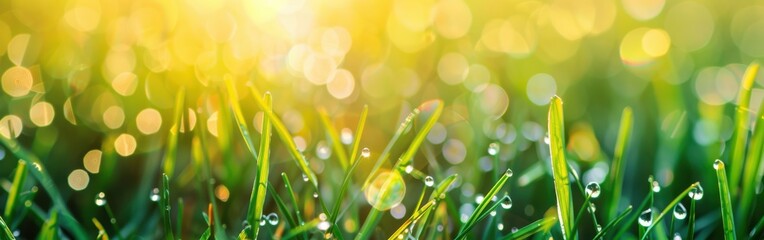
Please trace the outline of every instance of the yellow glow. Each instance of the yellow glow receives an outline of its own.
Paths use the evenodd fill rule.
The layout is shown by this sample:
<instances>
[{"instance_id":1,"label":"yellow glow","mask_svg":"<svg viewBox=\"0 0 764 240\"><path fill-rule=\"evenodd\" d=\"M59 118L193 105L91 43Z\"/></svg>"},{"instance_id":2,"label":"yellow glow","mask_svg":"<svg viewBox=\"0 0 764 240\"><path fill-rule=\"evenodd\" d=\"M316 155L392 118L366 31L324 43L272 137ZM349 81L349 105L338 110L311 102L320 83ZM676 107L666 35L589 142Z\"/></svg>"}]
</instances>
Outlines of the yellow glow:
<instances>
[{"instance_id":1,"label":"yellow glow","mask_svg":"<svg viewBox=\"0 0 764 240\"><path fill-rule=\"evenodd\" d=\"M632 17L637 20L645 21L653 18L660 14L665 4L665 0L622 0L623 6L625 11Z\"/></svg>"},{"instance_id":2,"label":"yellow glow","mask_svg":"<svg viewBox=\"0 0 764 240\"><path fill-rule=\"evenodd\" d=\"M113 89L119 94L123 96L128 96L132 95L135 91L138 84L138 77L134 74L130 72L123 72L115 77L111 84Z\"/></svg>"},{"instance_id":3,"label":"yellow glow","mask_svg":"<svg viewBox=\"0 0 764 240\"><path fill-rule=\"evenodd\" d=\"M665 55L668 51L671 44L671 40L667 32L661 29L652 29L647 31L644 35L642 39L642 47L647 54L651 57L659 57Z\"/></svg>"},{"instance_id":4,"label":"yellow glow","mask_svg":"<svg viewBox=\"0 0 764 240\"><path fill-rule=\"evenodd\" d=\"M8 44L7 54L10 61L17 66L22 66L23 61L26 54L29 43L31 36L30 34L19 34L12 38Z\"/></svg>"},{"instance_id":5,"label":"yellow glow","mask_svg":"<svg viewBox=\"0 0 764 240\"><path fill-rule=\"evenodd\" d=\"M7 138L17 138L21 134L22 130L22 123L21 118L15 115L8 115L0 119L0 136ZM11 132L13 134L11 137Z\"/></svg>"},{"instance_id":6,"label":"yellow glow","mask_svg":"<svg viewBox=\"0 0 764 240\"><path fill-rule=\"evenodd\" d=\"M85 189L88 185L90 180L88 174L88 173L81 169L76 169L70 173L67 179L68 179L68 183L71 188L76 191L80 191Z\"/></svg>"},{"instance_id":7,"label":"yellow glow","mask_svg":"<svg viewBox=\"0 0 764 240\"><path fill-rule=\"evenodd\" d=\"M215 112L211 114L207 120L207 129L209 133L216 137L218 136L218 127L219 129L218 120L218 112Z\"/></svg>"},{"instance_id":8,"label":"yellow glow","mask_svg":"<svg viewBox=\"0 0 764 240\"><path fill-rule=\"evenodd\" d=\"M335 72L334 76L331 81L327 85L327 89L330 94L335 98L340 99L344 99L348 97L352 94L355 87L355 80L352 74L348 71L344 69L340 69Z\"/></svg>"},{"instance_id":9,"label":"yellow glow","mask_svg":"<svg viewBox=\"0 0 764 240\"><path fill-rule=\"evenodd\" d=\"M227 187L221 184L222 185L218 185L215 189L215 196L219 199L224 202L227 202L230 196L230 192Z\"/></svg>"},{"instance_id":10,"label":"yellow glow","mask_svg":"<svg viewBox=\"0 0 764 240\"><path fill-rule=\"evenodd\" d=\"M102 118L104 123L108 128L112 129L116 129L122 126L124 122L125 117L123 109L118 106L114 105L109 107L104 111Z\"/></svg>"}]
</instances>

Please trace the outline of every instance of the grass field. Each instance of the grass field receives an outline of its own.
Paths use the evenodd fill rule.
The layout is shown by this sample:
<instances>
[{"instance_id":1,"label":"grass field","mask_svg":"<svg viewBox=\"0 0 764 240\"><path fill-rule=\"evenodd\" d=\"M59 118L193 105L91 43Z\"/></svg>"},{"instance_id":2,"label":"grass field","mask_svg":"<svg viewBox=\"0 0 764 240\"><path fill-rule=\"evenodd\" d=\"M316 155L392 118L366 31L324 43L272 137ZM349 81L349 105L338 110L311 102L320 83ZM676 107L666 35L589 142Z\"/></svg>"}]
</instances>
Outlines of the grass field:
<instances>
[{"instance_id":1,"label":"grass field","mask_svg":"<svg viewBox=\"0 0 764 240\"><path fill-rule=\"evenodd\" d=\"M322 1L290 0L117 0L0 0L0 239L723 239L764 239L764 178L764 74L759 73L759 60L764 57L764 1L567 0L467 1L462 0Z\"/></svg>"}]
</instances>

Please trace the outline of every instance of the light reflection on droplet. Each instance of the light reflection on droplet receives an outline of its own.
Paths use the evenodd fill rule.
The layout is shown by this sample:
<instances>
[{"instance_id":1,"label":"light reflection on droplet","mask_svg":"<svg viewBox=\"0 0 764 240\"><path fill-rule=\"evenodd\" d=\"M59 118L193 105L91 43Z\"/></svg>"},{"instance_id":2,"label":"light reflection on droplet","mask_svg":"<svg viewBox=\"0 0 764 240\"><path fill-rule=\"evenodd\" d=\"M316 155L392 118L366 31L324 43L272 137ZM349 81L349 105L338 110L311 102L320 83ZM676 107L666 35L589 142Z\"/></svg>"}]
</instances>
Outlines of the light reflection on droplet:
<instances>
[{"instance_id":1,"label":"light reflection on droplet","mask_svg":"<svg viewBox=\"0 0 764 240\"><path fill-rule=\"evenodd\" d=\"M406 191L406 186L402 177L398 171L386 171L379 173L366 189L364 193L367 201L376 209L382 211L387 210L398 204L402 201Z\"/></svg>"}]
</instances>

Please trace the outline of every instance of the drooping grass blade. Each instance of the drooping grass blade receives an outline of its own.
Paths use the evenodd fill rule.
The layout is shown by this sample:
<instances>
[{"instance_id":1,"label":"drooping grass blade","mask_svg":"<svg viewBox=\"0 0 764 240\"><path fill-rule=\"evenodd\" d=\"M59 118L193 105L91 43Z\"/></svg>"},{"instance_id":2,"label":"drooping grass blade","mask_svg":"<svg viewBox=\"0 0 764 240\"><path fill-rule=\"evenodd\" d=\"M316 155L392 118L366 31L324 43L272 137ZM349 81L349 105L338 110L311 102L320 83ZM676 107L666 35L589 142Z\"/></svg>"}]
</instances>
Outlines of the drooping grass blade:
<instances>
[{"instance_id":1,"label":"drooping grass blade","mask_svg":"<svg viewBox=\"0 0 764 240\"><path fill-rule=\"evenodd\" d=\"M430 211L437 205L437 201L435 200L430 200L417 211L400 226L388 239L389 240L400 238L399 235L403 234L404 231L413 223L419 219L423 216L429 214Z\"/></svg>"},{"instance_id":2,"label":"drooping grass blade","mask_svg":"<svg viewBox=\"0 0 764 240\"><path fill-rule=\"evenodd\" d=\"M351 156L356 156L359 154L360 148L360 142L362 138L365 126L365 124L368 114L368 105L364 105L364 106L360 115L358 124L356 128L356 133L354 138L351 153L350 157Z\"/></svg>"},{"instance_id":3,"label":"drooping grass blade","mask_svg":"<svg viewBox=\"0 0 764 240\"><path fill-rule=\"evenodd\" d=\"M573 239L574 230L572 228L574 211L571 203L572 201L569 182L568 171L568 165L565 156L565 152L564 133L565 135L562 101L559 97L555 96L551 99L548 120L548 127L550 138L550 148L552 163L553 174L557 205L558 217L563 233L564 239Z\"/></svg>"},{"instance_id":4,"label":"drooping grass blade","mask_svg":"<svg viewBox=\"0 0 764 240\"><path fill-rule=\"evenodd\" d=\"M614 155L611 170L611 174L608 174L609 181L612 185L612 188L610 198L608 218L613 218L616 214L620 201L623 184L624 158L627 143L630 137L633 126L633 115L630 107L625 107L622 113L618 136L616 143Z\"/></svg>"},{"instance_id":5,"label":"drooping grass blade","mask_svg":"<svg viewBox=\"0 0 764 240\"><path fill-rule=\"evenodd\" d=\"M632 206L630 204L623 212L618 215L597 233L592 239L599 239L604 237L609 231L615 227L615 225L622 221L624 219L625 219L632 210Z\"/></svg>"},{"instance_id":6,"label":"drooping grass blade","mask_svg":"<svg viewBox=\"0 0 764 240\"><path fill-rule=\"evenodd\" d=\"M536 221L525 226L519 229L515 232L509 234L501 238L505 240L516 239L524 239L528 238L534 234L542 231L546 231L552 227L557 220L557 217L548 217Z\"/></svg>"},{"instance_id":7,"label":"drooping grass blade","mask_svg":"<svg viewBox=\"0 0 764 240\"><path fill-rule=\"evenodd\" d=\"M717 180L720 195L721 213L724 232L725 239L729 240L736 239L736 233L734 220L734 216L732 210L732 205L729 186L728 184L726 172L725 165L721 160L717 159L714 163L714 169L716 170Z\"/></svg>"},{"instance_id":8,"label":"drooping grass blade","mask_svg":"<svg viewBox=\"0 0 764 240\"><path fill-rule=\"evenodd\" d=\"M389 239L394 239L404 232L412 224L416 222L420 219L424 217L429 215L430 211L434 209L437 205L439 201L443 200L446 196L445 193L450 190L452 184L458 177L458 175L454 174L443 180L433 191L427 203L423 205L419 206L414 210L414 214L410 217L391 235Z\"/></svg>"},{"instance_id":9,"label":"drooping grass blade","mask_svg":"<svg viewBox=\"0 0 764 240\"><path fill-rule=\"evenodd\" d=\"M173 115L173 124L169 132L167 139L167 144L164 159L164 171L168 176L172 177L174 173L175 168L175 164L177 157L178 139L179 133L181 126L181 119L183 114L184 106L185 94L185 90L181 88L176 97L175 107Z\"/></svg>"},{"instance_id":10,"label":"drooping grass blade","mask_svg":"<svg viewBox=\"0 0 764 240\"><path fill-rule=\"evenodd\" d=\"M682 192L676 197L662 210L658 216L653 219L652 220L652 224L645 230L645 234L642 237L643 240L648 238L650 231L651 230L660 223L663 217L664 216L669 212L673 210L675 205L677 205L681 200L683 198L692 190L698 186L699 185L698 181L690 186Z\"/></svg>"},{"instance_id":11,"label":"drooping grass blade","mask_svg":"<svg viewBox=\"0 0 764 240\"><path fill-rule=\"evenodd\" d=\"M270 120L275 131L282 140L302 172L317 190L318 187L318 183L315 175L307 165L307 161L297 148L293 140L293 138L283 123L268 105L261 95L259 90L258 90L253 83L250 88L254 99L258 106L263 109L264 112Z\"/></svg>"},{"instance_id":12,"label":"drooping grass blade","mask_svg":"<svg viewBox=\"0 0 764 240\"><path fill-rule=\"evenodd\" d=\"M12 186L11 187L5 207L4 217L8 219L12 219L12 215L16 205L17 205L19 194L24 183L26 179L27 172L26 169L27 164L23 160L19 160L17 166Z\"/></svg>"},{"instance_id":13,"label":"drooping grass blade","mask_svg":"<svg viewBox=\"0 0 764 240\"><path fill-rule=\"evenodd\" d=\"M98 234L96 238L96 239L107 240L109 239L108 235L105 229L101 223L96 219L98 218L93 217L92 220L96 228L97 230L98 228Z\"/></svg>"},{"instance_id":14,"label":"drooping grass blade","mask_svg":"<svg viewBox=\"0 0 764 240\"><path fill-rule=\"evenodd\" d=\"M250 199L249 205L248 216L247 218L252 227L252 233L248 235L254 239L257 239L260 219L262 215L267 189L267 185L270 163L270 153L271 127L270 114L264 114L262 125L262 131L259 150L256 179L253 184L253 188ZM264 111L269 112L272 108L272 101L270 93L266 93L264 99L266 107Z\"/></svg>"},{"instance_id":15,"label":"drooping grass blade","mask_svg":"<svg viewBox=\"0 0 764 240\"><path fill-rule=\"evenodd\" d=\"M358 149L357 149L360 145L360 141L363 134L364 128L365 123L368 111L368 107L365 105L360 117L356 132L356 136L354 140L352 152L354 159L357 153L358 158L352 162L350 168L346 171L344 180L340 188L340 192L337 196L335 200L335 204L332 212L330 215L330 222L334 228L337 222L340 208L344 194L349 187L351 178L354 170L362 159L366 159L370 156L364 156L358 153ZM339 142L336 144L339 145Z\"/></svg>"},{"instance_id":16,"label":"drooping grass blade","mask_svg":"<svg viewBox=\"0 0 764 240\"><path fill-rule=\"evenodd\" d=\"M235 88L233 79L230 75L226 75L226 87L228 95L229 100L231 104L231 109L233 113L235 122L236 122L238 129L241 134L245 144L250 153L253 157L257 157L259 155L256 151L248 128L243 114L241 108L238 98L238 94Z\"/></svg>"},{"instance_id":17,"label":"drooping grass blade","mask_svg":"<svg viewBox=\"0 0 764 240\"><path fill-rule=\"evenodd\" d=\"M58 217L58 212L54 211L52 211L49 218L45 221L39 232L38 239L57 239L58 237L58 229L57 225Z\"/></svg>"},{"instance_id":18,"label":"drooping grass blade","mask_svg":"<svg viewBox=\"0 0 764 240\"><path fill-rule=\"evenodd\" d=\"M483 201L476 207L472 214L469 218L461 227L457 235L456 239L463 239L466 235L474 226L480 219L480 217L488 207L490 201L502 188L508 180L512 174L505 173L492 187L489 191L485 196Z\"/></svg>"},{"instance_id":19,"label":"drooping grass blade","mask_svg":"<svg viewBox=\"0 0 764 240\"><path fill-rule=\"evenodd\" d=\"M738 196L740 176L743 171L743 169L745 158L746 142L748 138L749 126L749 108L752 88L759 68L759 63L753 63L749 65L744 74L737 100L738 100L735 115L735 126L732 140L730 158L730 176L729 181L731 189L732 195Z\"/></svg>"},{"instance_id":20,"label":"drooping grass blade","mask_svg":"<svg viewBox=\"0 0 764 240\"><path fill-rule=\"evenodd\" d=\"M270 182L269 182L268 186L268 190L270 194L270 195L274 200L274 202L276 202L278 209L279 209L289 225L292 228L299 226L299 224L294 218L291 213L288 209L286 203L284 203L282 198L278 195L278 193ZM249 223L250 225L253 224L260 224L258 223Z\"/></svg>"}]
</instances>

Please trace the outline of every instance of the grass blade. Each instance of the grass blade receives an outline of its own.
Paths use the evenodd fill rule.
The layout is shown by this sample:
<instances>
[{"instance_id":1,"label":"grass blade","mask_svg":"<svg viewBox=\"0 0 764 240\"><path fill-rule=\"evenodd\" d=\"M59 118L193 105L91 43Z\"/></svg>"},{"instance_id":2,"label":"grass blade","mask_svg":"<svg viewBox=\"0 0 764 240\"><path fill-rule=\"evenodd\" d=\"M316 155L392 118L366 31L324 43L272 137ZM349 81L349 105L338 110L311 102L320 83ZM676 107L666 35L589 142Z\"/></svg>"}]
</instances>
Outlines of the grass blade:
<instances>
[{"instance_id":1,"label":"grass blade","mask_svg":"<svg viewBox=\"0 0 764 240\"><path fill-rule=\"evenodd\" d=\"M364 106L363 110L360 117L356 132L356 136L354 140L353 148L352 152L354 156L358 155L358 160L353 161L351 167L347 171L344 179L340 189L340 192L336 198L334 208L330 216L330 222L333 227L336 226L336 222L338 218L339 211L342 201L344 194L349 186L352 175L354 170L357 166L363 156L359 154L357 149L360 145L360 140L362 136L367 115L368 111L368 106ZM340 146L339 142L334 145Z\"/></svg>"},{"instance_id":2,"label":"grass blade","mask_svg":"<svg viewBox=\"0 0 764 240\"><path fill-rule=\"evenodd\" d=\"M611 174L608 174L609 180L612 186L609 208L609 218L615 217L620 201L623 184L623 173L625 165L624 166L623 160L627 143L630 137L633 126L633 115L630 107L626 107L622 113L618 136L616 143L614 155L611 170Z\"/></svg>"},{"instance_id":3,"label":"grass blade","mask_svg":"<svg viewBox=\"0 0 764 240\"><path fill-rule=\"evenodd\" d=\"M714 163L714 168L716 171L718 185L720 197L721 211L724 233L725 239L729 240L736 239L736 234L735 229L734 218L732 210L732 205L727 177L725 170L725 164L721 160L717 159Z\"/></svg>"},{"instance_id":4,"label":"grass blade","mask_svg":"<svg viewBox=\"0 0 764 240\"><path fill-rule=\"evenodd\" d=\"M247 148L253 157L257 157L259 155L255 150L253 142L240 106L238 95L234 85L234 80L230 75L226 75L226 87L228 94L229 100L231 104L231 109L234 115L234 119L241 134L245 144Z\"/></svg>"},{"instance_id":5,"label":"grass blade","mask_svg":"<svg viewBox=\"0 0 764 240\"><path fill-rule=\"evenodd\" d=\"M1 237L2 235L2 239L6 239L15 240L15 238L13 235L13 234L6 223L2 217L0 217L0 229L2 230L2 234L0 234Z\"/></svg>"},{"instance_id":6,"label":"grass blade","mask_svg":"<svg viewBox=\"0 0 764 240\"><path fill-rule=\"evenodd\" d=\"M748 137L749 123L749 107L752 89L759 67L759 63L751 63L745 71L738 96L738 100L735 115L735 125L732 143L732 150L730 156L730 164L731 174L729 180L731 189L733 195L737 196L739 185L740 175L743 171L743 166L745 159L746 142Z\"/></svg>"},{"instance_id":7,"label":"grass blade","mask_svg":"<svg viewBox=\"0 0 764 240\"><path fill-rule=\"evenodd\" d=\"M182 236L183 215L184 209L184 203L182 198L179 198L178 201L178 208L176 214L176 227L175 231L180 239Z\"/></svg>"},{"instance_id":8,"label":"grass blade","mask_svg":"<svg viewBox=\"0 0 764 240\"><path fill-rule=\"evenodd\" d=\"M437 206L437 203L446 198L445 193L450 190L452 183L458 178L458 174L454 174L441 181L439 184L433 191L431 195L430 199L425 205L419 206L414 210L414 214L409 218L390 236L390 240L394 239L404 232L409 226L423 217L428 216L431 210Z\"/></svg>"},{"instance_id":9,"label":"grass blade","mask_svg":"<svg viewBox=\"0 0 764 240\"><path fill-rule=\"evenodd\" d=\"M253 184L253 188L249 204L248 216L247 218L253 228L250 237L257 239L260 225L259 224L263 211L266 194L270 163L270 154L271 126L269 114L265 114L263 118L261 139L259 148L258 163L258 168L255 182ZM265 111L270 112L272 101L270 93L266 93L265 98L264 96L266 106Z\"/></svg>"},{"instance_id":10,"label":"grass blade","mask_svg":"<svg viewBox=\"0 0 764 240\"><path fill-rule=\"evenodd\" d=\"M614 226L620 222L628 216L628 215L632 210L633 209L631 205L629 205L624 211L617 216L598 232L592 239L597 239L604 238L609 231L614 228Z\"/></svg>"},{"instance_id":11,"label":"grass blade","mask_svg":"<svg viewBox=\"0 0 764 240\"><path fill-rule=\"evenodd\" d=\"M359 154L360 146L360 141L362 138L368 113L368 105L364 105L363 109L362 110L356 130L356 134L353 142L351 154L350 156L356 156Z\"/></svg>"},{"instance_id":12,"label":"grass blade","mask_svg":"<svg viewBox=\"0 0 764 240\"><path fill-rule=\"evenodd\" d=\"M753 239L759 235L764 227L764 217L762 217L754 227L749 234L749 239Z\"/></svg>"},{"instance_id":13,"label":"grass blade","mask_svg":"<svg viewBox=\"0 0 764 240\"><path fill-rule=\"evenodd\" d=\"M170 240L174 239L173 234L172 226L170 218L169 187L169 177L163 173L162 178L162 187L160 197L160 211L163 222L164 231L165 239Z\"/></svg>"},{"instance_id":14,"label":"grass blade","mask_svg":"<svg viewBox=\"0 0 764 240\"><path fill-rule=\"evenodd\" d=\"M13 219L13 211L18 201L19 194L24 183L26 179L27 171L26 172L27 164L23 161L19 159L16 170L14 178L5 207L4 217L8 219Z\"/></svg>"},{"instance_id":15,"label":"grass blade","mask_svg":"<svg viewBox=\"0 0 764 240\"><path fill-rule=\"evenodd\" d=\"M315 219L290 230L282 239L286 240L296 237L294 236L305 234L310 231L316 229L320 221L319 219Z\"/></svg>"},{"instance_id":16,"label":"grass blade","mask_svg":"<svg viewBox=\"0 0 764 240\"><path fill-rule=\"evenodd\" d=\"M557 218L552 216L538 220L523 227L515 232L509 234L501 238L507 240L512 239L524 239L528 238L534 234L543 231L545 231L552 227L557 220Z\"/></svg>"},{"instance_id":17,"label":"grass blade","mask_svg":"<svg viewBox=\"0 0 764 240\"><path fill-rule=\"evenodd\" d=\"M671 201L660 213L657 217L652 220L652 224L645 230L645 234L642 237L643 240L648 238L650 231L651 230L660 223L662 219L668 212L673 210L674 206L678 204L681 200L683 198L693 189L697 187L700 184L697 182L691 185Z\"/></svg>"},{"instance_id":18,"label":"grass blade","mask_svg":"<svg viewBox=\"0 0 764 240\"><path fill-rule=\"evenodd\" d=\"M436 200L430 200L417 211L402 224L387 240L400 239L401 233L402 235L407 228L413 223L422 217L426 215L437 205L438 201Z\"/></svg>"},{"instance_id":19,"label":"grass blade","mask_svg":"<svg viewBox=\"0 0 764 240\"><path fill-rule=\"evenodd\" d=\"M764 165L761 164L761 160L764 153L764 108L760 108L756 119L756 123L753 135L750 140L746 160L742 184L742 191L740 196L740 200L736 214L737 227L737 231L742 233L748 229L748 223L752 212L751 206L755 197L756 186L761 178L761 176L756 177L758 169Z\"/></svg>"},{"instance_id":20,"label":"grass blade","mask_svg":"<svg viewBox=\"0 0 764 240\"><path fill-rule=\"evenodd\" d=\"M307 176L309 180L316 189L318 188L318 183L315 175L307 165L307 161L297 148L293 140L293 138L281 120L276 115L261 96L260 91L252 84L250 89L257 105L265 111L264 117L267 116L270 120L273 127L286 146L289 152L299 167L303 174Z\"/></svg>"},{"instance_id":21,"label":"grass blade","mask_svg":"<svg viewBox=\"0 0 764 240\"><path fill-rule=\"evenodd\" d=\"M559 97L555 96L551 100L548 118L548 128L550 136L550 148L552 163L553 174L557 205L558 217L563 233L564 239L573 239L574 229L572 229L573 219L573 208L571 204L572 201L570 189L567 165L565 157L565 152L564 133L565 135L562 101Z\"/></svg>"},{"instance_id":22,"label":"grass blade","mask_svg":"<svg viewBox=\"0 0 764 240\"><path fill-rule=\"evenodd\" d=\"M105 229L101 223L96 219L98 218L93 217L92 220L95 226L98 231L98 235L97 235L96 239L107 240L109 239L108 235Z\"/></svg>"},{"instance_id":23,"label":"grass blade","mask_svg":"<svg viewBox=\"0 0 764 240\"><path fill-rule=\"evenodd\" d=\"M512 174L505 173L492 187L489 191L484 197L484 200L476 207L474 211L466 222L461 227L455 239L462 239L480 219L480 216L483 215L492 199L503 187L508 180Z\"/></svg>"},{"instance_id":24,"label":"grass blade","mask_svg":"<svg viewBox=\"0 0 764 240\"><path fill-rule=\"evenodd\" d=\"M164 173L171 177L173 176L175 168L175 163L177 158L177 154L178 142L179 131L181 127L181 119L183 114L185 95L185 91L182 87L176 97L175 107L173 115L173 124L169 131L169 135L167 138L167 149L165 153L164 160Z\"/></svg>"},{"instance_id":25,"label":"grass blade","mask_svg":"<svg viewBox=\"0 0 764 240\"><path fill-rule=\"evenodd\" d=\"M347 170L349 166L348 160L348 156L339 138L338 134L336 130L331 123L331 121L325 109L322 108L318 110L319 116L320 121L324 128L334 151L336 155L343 170ZM350 155L351 157L356 155Z\"/></svg>"}]
</instances>

